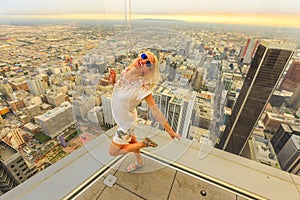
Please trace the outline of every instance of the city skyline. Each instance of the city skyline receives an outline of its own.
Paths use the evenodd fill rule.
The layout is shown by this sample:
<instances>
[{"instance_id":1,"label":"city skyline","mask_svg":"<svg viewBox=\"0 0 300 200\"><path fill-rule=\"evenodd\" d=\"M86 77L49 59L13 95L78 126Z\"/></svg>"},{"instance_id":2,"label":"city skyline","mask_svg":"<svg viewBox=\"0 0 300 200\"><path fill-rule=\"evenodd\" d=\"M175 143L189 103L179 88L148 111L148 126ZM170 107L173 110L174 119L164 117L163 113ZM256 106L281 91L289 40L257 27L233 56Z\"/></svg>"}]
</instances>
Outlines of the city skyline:
<instances>
[{"instance_id":1,"label":"city skyline","mask_svg":"<svg viewBox=\"0 0 300 200\"><path fill-rule=\"evenodd\" d=\"M55 23L37 23L22 25L9 24L1 25L1 47L2 58L0 63L2 79L0 86L2 97L0 121L5 142L14 146L24 158L32 163L31 173L44 170L25 183L3 195L18 195L29 196L42 193L40 188L47 188L46 196L51 198L48 180L65 184L71 168L75 171L69 189L61 187L57 184L55 197L65 196L79 184L96 172L85 170L91 166L98 169L110 161L108 155L106 142L110 142L109 138L114 129L105 130L114 125L106 117L109 112L109 99L100 98L106 94L111 96L112 86L108 82L106 69L113 68L120 74L127 64L128 47L126 42L129 38L124 32L125 27L114 21L110 23L103 22L104 26L93 23L88 24L69 21L65 24L58 23L53 25ZM253 141L253 147L258 147L258 151L252 154L261 157L251 157L252 164L243 158L240 159L212 146L218 142L219 133L224 130L225 122L234 111L233 107L238 97L243 95L242 87L249 69L252 74L249 62L241 64L239 56L249 38L262 40L273 39L280 43L287 42L294 42L299 44L298 29L268 28L262 27L263 31L252 27L214 25L216 29L205 26L168 21L150 20L140 20L139 24L134 21L133 26L139 27L130 36L130 49L135 51L131 55L137 55L141 48L145 47L157 53L161 61L161 74L164 81L169 78L183 86L197 92L194 109L188 109L189 103L181 100L176 86L168 86L170 92L161 86L159 91L163 93L161 103L162 107L175 108L173 112L168 112L168 120L184 122L183 130L187 133L172 151L164 138L160 134L164 131L157 130L147 113L144 106L139 109L139 123L148 129L141 127L137 133L150 135L159 142L159 148L173 154L166 158L174 163L183 164L200 173L205 173L217 166L222 166L208 175L249 191L256 195L261 195L269 199L277 195L278 190L271 192L250 186L247 181L242 180L246 185L236 182L236 171L249 175L251 181L254 176L256 187L257 171L262 172L259 184L274 188L274 184L269 182L270 173L275 174L270 180L281 177L283 172L277 168L266 168L272 166L278 166L276 157L268 143L263 143L258 140ZM268 122L262 121L253 134L263 134L270 137L273 122L299 124L300 107L292 102L293 107L285 106L285 102L291 97L292 93L284 93L276 90L271 103L267 105L268 110L267 117L272 114L278 117L268 117ZM3 177L10 176L20 178L24 182L27 178L14 173L14 166L20 165L18 159L13 163L9 163ZM75 124L67 122L73 119L69 108L60 113L62 103L71 102L77 120ZM180 115L187 116L188 111L194 120L178 120ZM289 191L284 196L293 196L300 191ZM222 158L212 163L206 161L213 157ZM283 180L278 185L282 188L288 186ZM232 173L233 180L228 180L228 170ZM176 74L170 70L176 62ZM146 27L155 24L165 28ZM69 161L71 152L76 161ZM87 156L82 160L82 149ZM237 170L237 165L243 165L242 170ZM262 99L264 92L259 92L258 96ZM25 142L18 140L20 136L24 137ZM98 158L92 163L88 158ZM228 160L234 160L232 164L228 166ZM35 184L37 179L45 181ZM68 168L61 168L61 162ZM298 53L293 59L299 60ZM175 27L175 31L166 29ZM259 87L264 91L268 87ZM249 170L253 166L251 177ZM35 189L28 190L27 185ZM254 162L264 163L259 166ZM278 121L283 118L289 121ZM95 142L100 145L94 148ZM177 95L173 97L171 90ZM274 155L272 161L269 155ZM203 167L202 162L208 164ZM60 164L55 164L59 159ZM79 164L74 168L74 163ZM191 168L195 166L202 168ZM20 131L16 130L20 126ZM59 135L59 140L55 137Z\"/></svg>"},{"instance_id":2,"label":"city skyline","mask_svg":"<svg viewBox=\"0 0 300 200\"><path fill-rule=\"evenodd\" d=\"M149 3L145 1L125 1L122 3L112 3L106 0L97 1L93 0L89 0L82 2L73 2L68 0L64 1L51 0L45 0L37 2L29 1L23 2L19 0L15 0L7 2L0 0L0 19L8 21L18 18L29 19L91 19L98 20L119 19L124 20L127 14L131 11L131 19L141 19L148 18L174 20L181 20L191 22L234 24L260 25L269 26L300 27L299 21L300 19L300 2L293 0L284 1L280 0L270 4L266 1L258 0L240 3L235 0L226 1L226 3L219 1L208 2L187 0L188 1L171 1L167 0L162 2L156 0ZM129 3L131 6L129 10Z\"/></svg>"}]
</instances>

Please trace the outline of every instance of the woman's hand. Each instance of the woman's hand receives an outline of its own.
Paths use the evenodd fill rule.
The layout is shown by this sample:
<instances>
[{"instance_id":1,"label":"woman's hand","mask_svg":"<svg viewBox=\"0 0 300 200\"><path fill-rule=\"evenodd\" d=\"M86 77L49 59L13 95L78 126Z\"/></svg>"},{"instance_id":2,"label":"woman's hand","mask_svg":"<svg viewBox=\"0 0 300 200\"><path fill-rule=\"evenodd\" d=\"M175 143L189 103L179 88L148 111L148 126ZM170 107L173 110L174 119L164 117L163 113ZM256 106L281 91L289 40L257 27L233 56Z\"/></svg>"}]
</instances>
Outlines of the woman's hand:
<instances>
[{"instance_id":1,"label":"woman's hand","mask_svg":"<svg viewBox=\"0 0 300 200\"><path fill-rule=\"evenodd\" d=\"M170 136L173 140L176 138L179 140L181 139L181 135L177 133L176 134L173 130L169 132L168 132Z\"/></svg>"},{"instance_id":2,"label":"woman's hand","mask_svg":"<svg viewBox=\"0 0 300 200\"><path fill-rule=\"evenodd\" d=\"M116 82L116 72L112 69L110 69L109 76L109 80L111 84L112 82L113 86Z\"/></svg>"}]
</instances>

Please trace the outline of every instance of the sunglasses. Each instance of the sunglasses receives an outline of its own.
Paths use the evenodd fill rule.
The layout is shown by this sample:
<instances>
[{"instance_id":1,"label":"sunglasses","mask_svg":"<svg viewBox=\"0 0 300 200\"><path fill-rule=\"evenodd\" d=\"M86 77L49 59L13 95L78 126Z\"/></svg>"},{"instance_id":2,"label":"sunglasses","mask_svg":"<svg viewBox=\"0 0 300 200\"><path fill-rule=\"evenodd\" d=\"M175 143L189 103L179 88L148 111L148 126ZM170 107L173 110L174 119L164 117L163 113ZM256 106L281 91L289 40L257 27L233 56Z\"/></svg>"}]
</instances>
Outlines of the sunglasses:
<instances>
[{"instance_id":1,"label":"sunglasses","mask_svg":"<svg viewBox=\"0 0 300 200\"><path fill-rule=\"evenodd\" d=\"M148 56L144 53L142 53L141 56L142 59L144 60L148 59ZM146 65L149 69L150 68L152 67L152 63L148 60L147 60Z\"/></svg>"}]
</instances>

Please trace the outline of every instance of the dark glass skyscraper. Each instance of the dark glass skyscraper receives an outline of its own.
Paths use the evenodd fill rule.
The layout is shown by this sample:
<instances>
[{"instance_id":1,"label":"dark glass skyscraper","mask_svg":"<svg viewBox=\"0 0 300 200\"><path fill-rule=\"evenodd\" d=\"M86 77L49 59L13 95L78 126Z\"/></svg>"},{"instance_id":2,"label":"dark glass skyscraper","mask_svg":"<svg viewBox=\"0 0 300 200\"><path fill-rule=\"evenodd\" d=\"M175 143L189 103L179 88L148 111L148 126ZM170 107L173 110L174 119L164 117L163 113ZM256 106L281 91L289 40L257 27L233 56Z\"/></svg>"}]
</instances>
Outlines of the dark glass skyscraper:
<instances>
[{"instance_id":1,"label":"dark glass skyscraper","mask_svg":"<svg viewBox=\"0 0 300 200\"><path fill-rule=\"evenodd\" d=\"M250 136L262 114L277 84L295 49L295 45L287 44L283 44L278 42L262 41L258 46L254 57L240 93L232 112L232 114L223 134L218 145L219 148L235 154L240 155L242 152Z\"/></svg>"}]
</instances>

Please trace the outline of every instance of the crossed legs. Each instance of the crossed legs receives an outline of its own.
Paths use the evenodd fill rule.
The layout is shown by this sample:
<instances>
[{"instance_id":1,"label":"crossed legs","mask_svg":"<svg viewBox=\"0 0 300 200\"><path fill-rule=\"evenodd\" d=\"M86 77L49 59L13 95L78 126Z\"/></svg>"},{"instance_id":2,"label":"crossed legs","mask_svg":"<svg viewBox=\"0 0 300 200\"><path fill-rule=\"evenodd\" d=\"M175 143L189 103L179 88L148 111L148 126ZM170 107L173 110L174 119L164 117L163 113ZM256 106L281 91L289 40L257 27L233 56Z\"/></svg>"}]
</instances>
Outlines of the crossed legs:
<instances>
[{"instance_id":1,"label":"crossed legs","mask_svg":"<svg viewBox=\"0 0 300 200\"><path fill-rule=\"evenodd\" d=\"M142 163L143 161L142 157L140 153L140 148L146 147L146 143L145 145L144 142L138 142L134 134L132 134L132 138L129 144L123 144L125 145L119 144L118 144L112 141L110 145L109 152L110 155L115 156L116 156L129 153L129 152L133 152L135 155L136 159L138 163Z\"/></svg>"}]
</instances>

